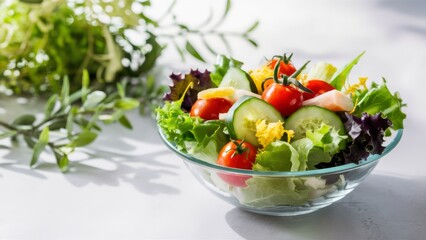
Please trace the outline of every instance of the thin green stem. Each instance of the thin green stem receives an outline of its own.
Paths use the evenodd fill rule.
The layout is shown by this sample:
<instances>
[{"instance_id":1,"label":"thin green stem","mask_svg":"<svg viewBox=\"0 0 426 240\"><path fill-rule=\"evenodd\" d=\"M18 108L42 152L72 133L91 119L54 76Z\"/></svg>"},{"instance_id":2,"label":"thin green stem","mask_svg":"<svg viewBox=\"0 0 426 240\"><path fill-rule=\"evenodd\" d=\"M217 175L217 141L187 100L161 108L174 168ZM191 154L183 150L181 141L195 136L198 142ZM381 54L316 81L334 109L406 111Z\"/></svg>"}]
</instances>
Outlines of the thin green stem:
<instances>
[{"instance_id":1,"label":"thin green stem","mask_svg":"<svg viewBox=\"0 0 426 240\"><path fill-rule=\"evenodd\" d=\"M9 130L19 131L21 130L11 125L0 120L0 126L1 126Z\"/></svg>"}]
</instances>

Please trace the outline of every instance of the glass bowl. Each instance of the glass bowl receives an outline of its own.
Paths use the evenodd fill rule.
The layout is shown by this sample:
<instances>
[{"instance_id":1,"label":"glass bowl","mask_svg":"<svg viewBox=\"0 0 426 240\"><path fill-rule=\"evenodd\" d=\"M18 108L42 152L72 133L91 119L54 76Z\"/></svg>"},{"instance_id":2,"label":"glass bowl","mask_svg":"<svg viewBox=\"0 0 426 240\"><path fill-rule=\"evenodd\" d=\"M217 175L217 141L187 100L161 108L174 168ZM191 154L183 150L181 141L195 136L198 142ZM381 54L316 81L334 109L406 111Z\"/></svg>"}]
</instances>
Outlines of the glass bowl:
<instances>
[{"instance_id":1,"label":"glass bowl","mask_svg":"<svg viewBox=\"0 0 426 240\"><path fill-rule=\"evenodd\" d=\"M378 163L380 159L392 150L398 143L402 136L403 130L399 130L393 133L392 137L386 141L386 147L384 151L381 155L370 155L367 159L362 161L358 164L348 164L330 168L321 169L296 172L263 172L248 170L229 168L214 164L195 158L188 154L178 151L172 142L168 141L159 127L159 133L166 146L181 158L199 182L218 197L235 206L244 210L266 215L283 216L292 216L310 213L328 206L341 199L351 192L368 176Z\"/></svg>"}]
</instances>

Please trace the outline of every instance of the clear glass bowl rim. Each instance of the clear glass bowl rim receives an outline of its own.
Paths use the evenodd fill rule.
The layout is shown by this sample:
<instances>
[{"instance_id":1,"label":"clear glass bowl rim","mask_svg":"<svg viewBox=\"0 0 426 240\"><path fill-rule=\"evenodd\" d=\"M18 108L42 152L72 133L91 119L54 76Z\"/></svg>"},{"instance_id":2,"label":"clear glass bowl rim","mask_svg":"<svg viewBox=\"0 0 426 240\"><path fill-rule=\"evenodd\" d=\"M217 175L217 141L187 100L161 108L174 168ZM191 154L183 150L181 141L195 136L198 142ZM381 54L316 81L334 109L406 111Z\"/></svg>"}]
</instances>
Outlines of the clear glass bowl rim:
<instances>
[{"instance_id":1,"label":"clear glass bowl rim","mask_svg":"<svg viewBox=\"0 0 426 240\"><path fill-rule=\"evenodd\" d=\"M250 175L254 176L295 177L303 177L325 175L337 174L354 170L373 163L381 158L387 154L391 151L397 146L401 139L403 134L403 129L399 129L393 132L391 141L386 145L385 149L382 154L371 155L366 159L359 162L358 164L352 163L334 167L321 169L302 171L293 172L287 171L257 171L233 168L226 167L222 166L198 159L194 157L189 154L179 151L172 143L167 140L162 131L158 125L158 131L161 138L168 148L170 149L185 160L198 165L218 171L236 174Z\"/></svg>"}]
</instances>

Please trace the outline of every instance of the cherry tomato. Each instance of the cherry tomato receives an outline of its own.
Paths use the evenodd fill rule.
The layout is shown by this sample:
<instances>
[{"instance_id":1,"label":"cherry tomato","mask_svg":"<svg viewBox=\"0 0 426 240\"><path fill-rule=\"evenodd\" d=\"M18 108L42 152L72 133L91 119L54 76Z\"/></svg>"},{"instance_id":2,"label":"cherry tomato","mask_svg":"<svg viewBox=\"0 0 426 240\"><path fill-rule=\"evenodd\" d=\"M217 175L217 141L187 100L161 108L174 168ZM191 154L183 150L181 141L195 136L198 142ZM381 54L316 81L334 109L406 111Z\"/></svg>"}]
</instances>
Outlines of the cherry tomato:
<instances>
[{"instance_id":1,"label":"cherry tomato","mask_svg":"<svg viewBox=\"0 0 426 240\"><path fill-rule=\"evenodd\" d=\"M279 75L285 74L283 75L291 76L295 71L296 73L296 69L293 64L289 61L286 64L284 61L280 61ZM274 68L277 63L277 62L279 59L274 58L276 59L272 59L268 64L268 66L270 69L274 69Z\"/></svg>"},{"instance_id":2,"label":"cherry tomato","mask_svg":"<svg viewBox=\"0 0 426 240\"><path fill-rule=\"evenodd\" d=\"M296 88L290 85L285 85L278 83L274 83L264 90L261 98L275 107L282 115L286 117L290 115L302 106L303 100L303 96L301 92Z\"/></svg>"},{"instance_id":3,"label":"cherry tomato","mask_svg":"<svg viewBox=\"0 0 426 240\"><path fill-rule=\"evenodd\" d=\"M198 99L193 105L190 112L190 116L194 117L197 116L205 120L209 120L218 119L220 113L225 113L229 110L233 103L230 101L224 98L210 98L206 99Z\"/></svg>"},{"instance_id":4,"label":"cherry tomato","mask_svg":"<svg viewBox=\"0 0 426 240\"><path fill-rule=\"evenodd\" d=\"M239 140L228 142L219 153L217 161L218 164L224 166L232 168L248 169L252 169L253 164L254 164L257 152L257 148L249 143ZM218 173L218 176L228 183L234 186L242 187L246 187L246 180L250 178L250 176L237 174L227 173Z\"/></svg>"},{"instance_id":5,"label":"cherry tomato","mask_svg":"<svg viewBox=\"0 0 426 240\"><path fill-rule=\"evenodd\" d=\"M335 89L333 86L326 82L322 80L311 80L304 86L306 87L312 91L314 93L304 92L303 93L303 99L306 100L313 98L324 93Z\"/></svg>"}]
</instances>

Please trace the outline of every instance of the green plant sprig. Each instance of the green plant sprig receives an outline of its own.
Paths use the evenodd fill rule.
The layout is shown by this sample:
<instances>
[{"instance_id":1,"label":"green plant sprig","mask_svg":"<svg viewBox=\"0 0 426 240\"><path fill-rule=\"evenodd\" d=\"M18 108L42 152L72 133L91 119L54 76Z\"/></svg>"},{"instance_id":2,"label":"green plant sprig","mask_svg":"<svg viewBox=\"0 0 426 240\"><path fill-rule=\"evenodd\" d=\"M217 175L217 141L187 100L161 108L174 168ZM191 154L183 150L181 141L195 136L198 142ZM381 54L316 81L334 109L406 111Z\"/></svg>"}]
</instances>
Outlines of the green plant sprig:
<instances>
[{"instance_id":1,"label":"green plant sprig","mask_svg":"<svg viewBox=\"0 0 426 240\"><path fill-rule=\"evenodd\" d=\"M83 75L83 82L81 90L75 92L70 95L68 78L64 78L61 93L52 95L48 100L44 108L44 115L43 119L37 120L35 116L31 114L25 114L16 118L10 123L0 121L0 125L4 130L0 135L0 139L11 138L13 142L18 143L21 137L29 148L33 149L30 165L32 167L36 167L41 153L46 150L50 150L54 155L58 166L62 172L67 172L70 166L69 155L74 152L77 148L89 145L97 138L102 129L98 123L101 122L108 124L117 122L126 128L132 129L132 125L125 113L130 110L137 108L140 102L137 99L126 97L124 85L120 83L117 84L118 91L114 94L109 94L100 90L90 90L89 85L88 71L84 70Z\"/></svg>"},{"instance_id":2,"label":"green plant sprig","mask_svg":"<svg viewBox=\"0 0 426 240\"><path fill-rule=\"evenodd\" d=\"M219 38L222 44L230 54L232 52L232 48L228 38L232 37L239 38L246 41L254 47L258 46L257 42L251 37L251 33L258 27L259 21L253 22L246 30L241 32L235 31L222 31L218 28L226 21L232 6L232 0L227 0L225 6L224 10L220 18L215 23L213 20L212 11L202 23L194 27L179 22L177 16L173 14L173 8L175 5L176 1L173 2L167 11L170 15L164 15L157 21L159 30L169 29L168 33L157 33L158 40L163 38L168 39L179 54L182 60L185 60L185 53L189 54L196 59L205 63L205 59L190 39L193 37L197 38L201 41L202 45L208 52L214 56L219 54L217 50L213 47L209 41L211 37ZM162 25L162 21L168 16L171 18L171 23L167 25Z\"/></svg>"}]
</instances>

